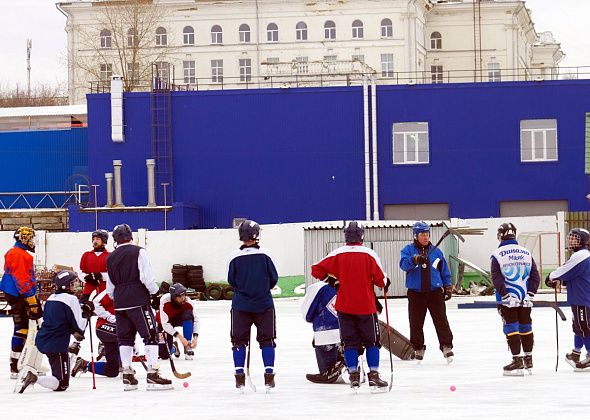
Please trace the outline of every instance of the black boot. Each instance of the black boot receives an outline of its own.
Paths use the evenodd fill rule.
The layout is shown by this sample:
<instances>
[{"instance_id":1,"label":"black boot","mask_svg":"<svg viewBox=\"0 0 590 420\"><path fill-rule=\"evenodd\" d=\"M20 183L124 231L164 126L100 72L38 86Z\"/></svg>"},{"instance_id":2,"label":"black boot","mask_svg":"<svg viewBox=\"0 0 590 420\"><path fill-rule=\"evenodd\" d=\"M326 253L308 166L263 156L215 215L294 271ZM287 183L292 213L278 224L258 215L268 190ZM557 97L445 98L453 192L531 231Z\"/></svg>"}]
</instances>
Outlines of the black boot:
<instances>
[{"instance_id":1,"label":"black boot","mask_svg":"<svg viewBox=\"0 0 590 420\"><path fill-rule=\"evenodd\" d=\"M37 375L31 371L28 371L22 380L20 388L18 391L18 393L22 394L27 387L36 383L37 379Z\"/></svg>"},{"instance_id":2,"label":"black boot","mask_svg":"<svg viewBox=\"0 0 590 420\"><path fill-rule=\"evenodd\" d=\"M264 376L265 386L267 389L268 390L275 387L275 380L274 382L275 373L264 373Z\"/></svg>"},{"instance_id":3,"label":"black boot","mask_svg":"<svg viewBox=\"0 0 590 420\"><path fill-rule=\"evenodd\" d=\"M524 368L531 373L533 366L533 359L532 354L525 354L524 358L523 359L524 364Z\"/></svg>"},{"instance_id":4,"label":"black boot","mask_svg":"<svg viewBox=\"0 0 590 420\"><path fill-rule=\"evenodd\" d=\"M421 348L423 349L415 349L413 353L412 354L411 358L418 361L419 362L423 360L425 351L425 347Z\"/></svg>"},{"instance_id":5,"label":"black boot","mask_svg":"<svg viewBox=\"0 0 590 420\"><path fill-rule=\"evenodd\" d=\"M124 390L127 391L136 390L138 387L138 382L136 378L135 377L135 371L132 369L124 369L123 372L123 378Z\"/></svg>"},{"instance_id":6,"label":"black boot","mask_svg":"<svg viewBox=\"0 0 590 420\"><path fill-rule=\"evenodd\" d=\"M360 386L360 372L361 371L357 370L353 372L349 372L349 376L350 384L351 388L356 389L358 389Z\"/></svg>"},{"instance_id":7,"label":"black boot","mask_svg":"<svg viewBox=\"0 0 590 420\"><path fill-rule=\"evenodd\" d=\"M565 356L566 362L572 366L572 367L576 368L576 364L580 361L581 353L582 352L576 351L574 348L571 353L567 353Z\"/></svg>"},{"instance_id":8,"label":"black boot","mask_svg":"<svg viewBox=\"0 0 590 420\"><path fill-rule=\"evenodd\" d=\"M451 363L453 360L454 353L451 346L443 346L442 352L447 362L447 363Z\"/></svg>"},{"instance_id":9,"label":"black boot","mask_svg":"<svg viewBox=\"0 0 590 420\"><path fill-rule=\"evenodd\" d=\"M74 377L79 373L86 373L88 370L88 364L89 362L80 357L77 357L76 361L71 371L71 376Z\"/></svg>"},{"instance_id":10,"label":"black boot","mask_svg":"<svg viewBox=\"0 0 590 420\"><path fill-rule=\"evenodd\" d=\"M575 371L590 371L590 355L587 355L586 359L579 361L581 362L576 363L576 366Z\"/></svg>"},{"instance_id":11,"label":"black boot","mask_svg":"<svg viewBox=\"0 0 590 420\"><path fill-rule=\"evenodd\" d=\"M18 358L15 358L11 357L10 360L10 379L17 379L19 371L18 370Z\"/></svg>"},{"instance_id":12,"label":"black boot","mask_svg":"<svg viewBox=\"0 0 590 420\"><path fill-rule=\"evenodd\" d=\"M504 376L524 376L522 370L524 367L523 356L513 356L513 361L509 364L503 367L503 372Z\"/></svg>"},{"instance_id":13,"label":"black boot","mask_svg":"<svg viewBox=\"0 0 590 420\"><path fill-rule=\"evenodd\" d=\"M171 380L161 377L157 369L149 368L147 375L147 390L168 390L173 388Z\"/></svg>"},{"instance_id":14,"label":"black boot","mask_svg":"<svg viewBox=\"0 0 590 420\"><path fill-rule=\"evenodd\" d=\"M384 381L379 377L379 373L376 371L370 371L368 374L369 385L372 390L375 391L382 392L386 391L388 387L388 382Z\"/></svg>"},{"instance_id":15,"label":"black boot","mask_svg":"<svg viewBox=\"0 0 590 420\"><path fill-rule=\"evenodd\" d=\"M235 380L236 388L239 389L243 389L245 386L246 377L244 372L240 372L242 373L235 373Z\"/></svg>"}]
</instances>

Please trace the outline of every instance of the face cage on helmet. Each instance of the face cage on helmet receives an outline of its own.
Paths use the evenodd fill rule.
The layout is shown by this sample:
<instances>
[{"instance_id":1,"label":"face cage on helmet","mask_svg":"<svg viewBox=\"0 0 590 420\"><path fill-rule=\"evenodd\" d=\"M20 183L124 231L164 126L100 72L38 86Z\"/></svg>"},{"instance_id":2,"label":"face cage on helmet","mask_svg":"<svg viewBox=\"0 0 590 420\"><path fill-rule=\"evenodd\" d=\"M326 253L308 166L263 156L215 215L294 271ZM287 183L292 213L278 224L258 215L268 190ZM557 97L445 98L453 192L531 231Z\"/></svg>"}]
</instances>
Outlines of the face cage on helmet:
<instances>
[{"instance_id":1,"label":"face cage on helmet","mask_svg":"<svg viewBox=\"0 0 590 420\"><path fill-rule=\"evenodd\" d=\"M582 239L580 235L574 232L570 232L567 237L568 243L568 248L571 249L576 249L581 247L582 245Z\"/></svg>"}]
</instances>

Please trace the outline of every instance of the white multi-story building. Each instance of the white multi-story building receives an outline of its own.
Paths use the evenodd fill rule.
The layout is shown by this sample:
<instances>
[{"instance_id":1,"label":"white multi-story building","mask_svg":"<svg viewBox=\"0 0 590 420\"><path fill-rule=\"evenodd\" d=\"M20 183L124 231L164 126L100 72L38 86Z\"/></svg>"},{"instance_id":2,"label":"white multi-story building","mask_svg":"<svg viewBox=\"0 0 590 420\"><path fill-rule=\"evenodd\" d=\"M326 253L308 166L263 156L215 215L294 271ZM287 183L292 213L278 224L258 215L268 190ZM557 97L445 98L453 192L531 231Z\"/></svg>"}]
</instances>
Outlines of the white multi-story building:
<instances>
[{"instance_id":1,"label":"white multi-story building","mask_svg":"<svg viewBox=\"0 0 590 420\"><path fill-rule=\"evenodd\" d=\"M549 33L537 34L524 1L483 0L479 1L381 0L123 0L96 1L83 0L56 4L67 17L70 101L74 103L82 103L92 81L108 81L113 73L138 81L127 89L138 89L137 85L149 86L154 68L158 75L172 78L174 83L196 89L239 87L267 87L284 82L329 84L349 74L374 74L380 83L423 83L518 80L552 74L564 54ZM134 14L151 9L147 16L127 16L123 13L112 13L116 4L135 4Z\"/></svg>"}]
</instances>

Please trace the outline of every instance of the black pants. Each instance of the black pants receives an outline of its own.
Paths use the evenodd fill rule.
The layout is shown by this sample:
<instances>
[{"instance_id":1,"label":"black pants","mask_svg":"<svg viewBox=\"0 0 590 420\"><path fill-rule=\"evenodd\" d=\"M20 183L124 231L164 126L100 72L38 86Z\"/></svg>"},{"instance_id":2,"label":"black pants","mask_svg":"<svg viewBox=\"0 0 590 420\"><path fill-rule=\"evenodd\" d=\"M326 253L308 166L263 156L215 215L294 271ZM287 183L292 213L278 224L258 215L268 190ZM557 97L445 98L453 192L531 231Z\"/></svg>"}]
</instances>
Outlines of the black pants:
<instances>
[{"instance_id":1,"label":"black pants","mask_svg":"<svg viewBox=\"0 0 590 420\"><path fill-rule=\"evenodd\" d=\"M29 319L26 308L27 308L27 304L23 296L13 296L9 294L5 294L7 302L11 307L10 314L12 315L14 326L12 341L11 342L12 358L18 359L18 355L22 352L27 337L28 331Z\"/></svg>"},{"instance_id":2,"label":"black pants","mask_svg":"<svg viewBox=\"0 0 590 420\"><path fill-rule=\"evenodd\" d=\"M46 355L48 359L51 369L52 374L59 382L58 388L53 391L65 391L69 386L70 368L70 364L68 352L58 353L49 352Z\"/></svg>"},{"instance_id":3,"label":"black pants","mask_svg":"<svg viewBox=\"0 0 590 420\"><path fill-rule=\"evenodd\" d=\"M377 314L361 315L357 315L338 312L338 316L341 339L345 350L362 347L366 348L376 346L380 348L380 337Z\"/></svg>"},{"instance_id":4,"label":"black pants","mask_svg":"<svg viewBox=\"0 0 590 420\"><path fill-rule=\"evenodd\" d=\"M439 289L428 292L418 292L408 289L407 295L408 299L408 306L410 330L410 340L412 347L416 350L424 349L424 337L423 328L427 310L429 312L435 327L439 343L439 348L448 347L452 348L453 335L450 328L447 317L443 290Z\"/></svg>"},{"instance_id":5,"label":"black pants","mask_svg":"<svg viewBox=\"0 0 590 420\"><path fill-rule=\"evenodd\" d=\"M104 369L104 375L108 377L117 377L119 373L120 360L119 347L117 338L116 325L109 323L102 324L96 331L96 334L99 340L103 343L104 347L106 363Z\"/></svg>"},{"instance_id":6,"label":"black pants","mask_svg":"<svg viewBox=\"0 0 590 420\"><path fill-rule=\"evenodd\" d=\"M129 346L133 347L135 343L135 337L137 333L142 337L145 345L158 345L158 335L155 320L153 314L152 309L148 304L140 307L116 311L116 330L118 341L120 346Z\"/></svg>"},{"instance_id":7,"label":"black pants","mask_svg":"<svg viewBox=\"0 0 590 420\"><path fill-rule=\"evenodd\" d=\"M572 321L572 327L575 335L585 338L590 336L590 320L587 319L590 314L590 307L581 305L571 305L572 313L573 316Z\"/></svg>"},{"instance_id":8,"label":"black pants","mask_svg":"<svg viewBox=\"0 0 590 420\"><path fill-rule=\"evenodd\" d=\"M256 339L260 346L260 348L269 346L276 347L275 341L276 337L276 321L274 308L270 308L262 313L254 313L241 311L233 309L231 311L231 330L230 332L233 349L247 346L250 340L251 326L255 325L257 329Z\"/></svg>"},{"instance_id":9,"label":"black pants","mask_svg":"<svg viewBox=\"0 0 590 420\"><path fill-rule=\"evenodd\" d=\"M532 328L531 307L520 307L510 308L503 305L498 305L498 311L502 319L503 325L503 331L506 336L508 345L513 356L518 356L521 352L521 348L526 353L532 352L534 344L534 336Z\"/></svg>"}]
</instances>

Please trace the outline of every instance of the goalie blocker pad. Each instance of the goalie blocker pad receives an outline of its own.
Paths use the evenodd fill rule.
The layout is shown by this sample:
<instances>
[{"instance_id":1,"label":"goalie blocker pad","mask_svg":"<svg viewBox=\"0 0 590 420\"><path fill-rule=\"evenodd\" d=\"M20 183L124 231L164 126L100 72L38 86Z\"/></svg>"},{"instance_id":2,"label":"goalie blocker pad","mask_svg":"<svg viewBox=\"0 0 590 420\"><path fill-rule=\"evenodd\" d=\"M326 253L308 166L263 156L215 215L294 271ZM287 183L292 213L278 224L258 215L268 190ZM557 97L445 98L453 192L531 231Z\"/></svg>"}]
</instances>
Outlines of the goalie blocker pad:
<instances>
[{"instance_id":1,"label":"goalie blocker pad","mask_svg":"<svg viewBox=\"0 0 590 420\"><path fill-rule=\"evenodd\" d=\"M409 340L397 330L390 326L389 329L391 337L391 348L389 347L389 343L387 329L387 324L379 319L380 344L401 360L411 360L411 356L413 352L413 349Z\"/></svg>"}]
</instances>

